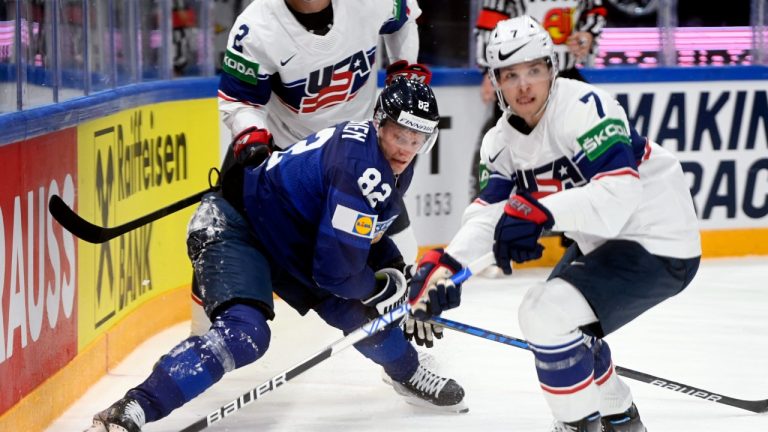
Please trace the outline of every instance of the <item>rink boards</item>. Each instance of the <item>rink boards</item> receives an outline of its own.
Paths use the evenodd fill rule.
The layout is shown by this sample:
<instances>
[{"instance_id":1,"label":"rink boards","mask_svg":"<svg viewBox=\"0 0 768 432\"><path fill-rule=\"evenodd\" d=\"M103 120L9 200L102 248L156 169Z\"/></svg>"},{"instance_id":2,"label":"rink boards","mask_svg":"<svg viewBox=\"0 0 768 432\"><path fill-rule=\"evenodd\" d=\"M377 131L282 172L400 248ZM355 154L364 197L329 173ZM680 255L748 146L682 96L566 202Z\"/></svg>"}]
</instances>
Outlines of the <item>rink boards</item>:
<instances>
[{"instance_id":1,"label":"rink boards","mask_svg":"<svg viewBox=\"0 0 768 432\"><path fill-rule=\"evenodd\" d=\"M39 430L148 335L188 317L187 299L190 270L184 247L185 226L192 210L187 209L110 242L96 246L76 239L53 222L45 209L48 197L58 193L87 220L106 227L120 224L206 188L208 171L219 159L220 130L216 120L215 79L190 79L141 85L34 110L0 116L0 160L6 162L0 176L0 307L0 430ZM690 184L701 224L705 257L768 254L768 85L768 69L761 67L708 69L598 70L586 75L615 94L637 128L679 156ZM424 248L445 244L460 224L462 209L470 202L468 177L481 126L490 110L479 99L479 73L472 70L436 70L434 84L442 115L440 141L434 152L418 159L416 176L406 200L420 246ZM546 256L535 265L552 265L560 255L557 238L546 238Z\"/></svg>"}]
</instances>

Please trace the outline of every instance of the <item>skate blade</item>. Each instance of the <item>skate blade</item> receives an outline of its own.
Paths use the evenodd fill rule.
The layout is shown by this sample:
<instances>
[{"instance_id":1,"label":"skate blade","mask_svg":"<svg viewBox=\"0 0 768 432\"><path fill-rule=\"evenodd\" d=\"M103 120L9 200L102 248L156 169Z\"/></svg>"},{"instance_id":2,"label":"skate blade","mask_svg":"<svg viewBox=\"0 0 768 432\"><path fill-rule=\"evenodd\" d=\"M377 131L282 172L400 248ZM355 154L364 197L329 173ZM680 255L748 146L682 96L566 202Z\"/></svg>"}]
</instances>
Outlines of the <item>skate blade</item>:
<instances>
[{"instance_id":1,"label":"skate blade","mask_svg":"<svg viewBox=\"0 0 768 432\"><path fill-rule=\"evenodd\" d=\"M401 395L407 403L411 405L429 409L435 411L448 413L463 414L469 412L469 408L463 400L459 403L454 405L446 406L441 406L435 405L424 400L416 397Z\"/></svg>"}]
</instances>

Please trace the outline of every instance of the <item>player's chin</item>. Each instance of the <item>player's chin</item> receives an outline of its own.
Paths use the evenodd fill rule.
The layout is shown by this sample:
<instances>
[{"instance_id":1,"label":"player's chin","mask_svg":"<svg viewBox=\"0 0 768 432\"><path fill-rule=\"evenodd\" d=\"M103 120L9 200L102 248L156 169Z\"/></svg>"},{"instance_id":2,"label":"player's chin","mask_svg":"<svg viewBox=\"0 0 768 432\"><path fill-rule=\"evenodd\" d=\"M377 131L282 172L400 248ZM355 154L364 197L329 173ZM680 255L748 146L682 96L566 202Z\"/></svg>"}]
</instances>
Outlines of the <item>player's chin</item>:
<instances>
[{"instance_id":1,"label":"player's chin","mask_svg":"<svg viewBox=\"0 0 768 432\"><path fill-rule=\"evenodd\" d=\"M405 170L410 162L411 161L395 160L390 160L390 165L392 169L394 174L400 174L405 171Z\"/></svg>"}]
</instances>

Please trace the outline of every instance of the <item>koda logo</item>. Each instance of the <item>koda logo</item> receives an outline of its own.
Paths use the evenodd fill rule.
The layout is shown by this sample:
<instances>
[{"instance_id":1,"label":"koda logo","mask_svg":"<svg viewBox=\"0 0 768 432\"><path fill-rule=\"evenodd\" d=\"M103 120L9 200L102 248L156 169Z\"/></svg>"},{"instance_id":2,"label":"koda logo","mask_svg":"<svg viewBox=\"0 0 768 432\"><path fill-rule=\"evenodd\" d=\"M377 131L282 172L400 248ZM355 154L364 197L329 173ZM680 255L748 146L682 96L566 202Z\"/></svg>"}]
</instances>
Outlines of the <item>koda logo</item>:
<instances>
[{"instance_id":1,"label":"koda logo","mask_svg":"<svg viewBox=\"0 0 768 432\"><path fill-rule=\"evenodd\" d=\"M578 186L585 183L584 178L577 166L568 158L563 156L558 159L533 169L523 170L516 171L517 181L518 189L530 191L535 198L538 198L567 189Z\"/></svg>"},{"instance_id":2,"label":"koda logo","mask_svg":"<svg viewBox=\"0 0 768 432\"><path fill-rule=\"evenodd\" d=\"M583 149L589 160L593 161L615 144L620 143L630 145L629 133L625 125L621 120L608 118L603 121L583 135L577 138L578 143Z\"/></svg>"},{"instance_id":3,"label":"koda logo","mask_svg":"<svg viewBox=\"0 0 768 432\"><path fill-rule=\"evenodd\" d=\"M248 60L228 50L224 55L223 64L223 70L231 75L235 76L240 80L254 85L258 85L258 76L259 64Z\"/></svg>"},{"instance_id":4,"label":"koda logo","mask_svg":"<svg viewBox=\"0 0 768 432\"><path fill-rule=\"evenodd\" d=\"M299 104L299 113L309 113L353 99L359 90L369 78L372 67L375 47L368 52L360 51L333 65L311 72L306 82L304 90L305 94Z\"/></svg>"}]
</instances>

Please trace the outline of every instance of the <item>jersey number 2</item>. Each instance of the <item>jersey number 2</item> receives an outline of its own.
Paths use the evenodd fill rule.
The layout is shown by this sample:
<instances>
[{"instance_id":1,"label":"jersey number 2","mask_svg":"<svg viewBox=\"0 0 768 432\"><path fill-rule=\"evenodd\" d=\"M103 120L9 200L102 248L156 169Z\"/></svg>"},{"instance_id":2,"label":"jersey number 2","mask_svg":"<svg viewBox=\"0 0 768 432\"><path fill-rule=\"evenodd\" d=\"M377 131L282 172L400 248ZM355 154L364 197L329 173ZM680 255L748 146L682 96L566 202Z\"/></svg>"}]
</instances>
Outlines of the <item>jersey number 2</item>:
<instances>
[{"instance_id":1,"label":"jersey number 2","mask_svg":"<svg viewBox=\"0 0 768 432\"><path fill-rule=\"evenodd\" d=\"M232 49L233 49L243 54L243 46L242 41L249 32L249 29L247 25L244 24L239 27L238 32L235 36L232 45Z\"/></svg>"}]
</instances>

